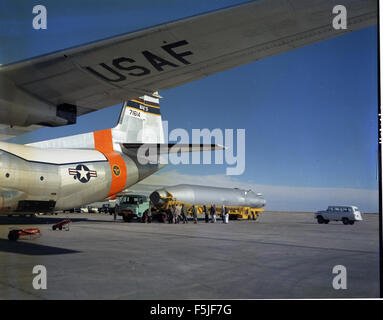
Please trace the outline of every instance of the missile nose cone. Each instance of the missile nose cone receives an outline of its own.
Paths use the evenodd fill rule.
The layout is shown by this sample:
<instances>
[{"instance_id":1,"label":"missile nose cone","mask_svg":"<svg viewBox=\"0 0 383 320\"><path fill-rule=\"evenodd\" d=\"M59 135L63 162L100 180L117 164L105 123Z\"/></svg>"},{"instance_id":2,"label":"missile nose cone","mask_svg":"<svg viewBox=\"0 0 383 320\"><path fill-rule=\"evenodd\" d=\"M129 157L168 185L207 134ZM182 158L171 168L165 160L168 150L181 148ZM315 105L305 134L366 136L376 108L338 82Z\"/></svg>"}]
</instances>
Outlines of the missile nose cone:
<instances>
[{"instance_id":1,"label":"missile nose cone","mask_svg":"<svg viewBox=\"0 0 383 320\"><path fill-rule=\"evenodd\" d=\"M266 203L266 200L265 199L261 199L261 206L264 207L265 207Z\"/></svg>"}]
</instances>

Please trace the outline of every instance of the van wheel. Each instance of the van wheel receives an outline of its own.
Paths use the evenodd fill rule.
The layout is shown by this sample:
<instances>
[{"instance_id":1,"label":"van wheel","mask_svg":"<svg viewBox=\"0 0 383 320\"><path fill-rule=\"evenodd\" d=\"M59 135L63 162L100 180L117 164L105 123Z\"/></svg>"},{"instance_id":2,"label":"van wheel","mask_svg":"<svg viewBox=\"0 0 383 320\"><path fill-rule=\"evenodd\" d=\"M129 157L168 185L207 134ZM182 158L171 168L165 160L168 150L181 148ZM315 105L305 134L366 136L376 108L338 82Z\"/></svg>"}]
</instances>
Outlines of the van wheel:
<instances>
[{"instance_id":1,"label":"van wheel","mask_svg":"<svg viewBox=\"0 0 383 320\"><path fill-rule=\"evenodd\" d=\"M354 223L354 221L350 220L348 223L351 225L355 224Z\"/></svg>"},{"instance_id":2,"label":"van wheel","mask_svg":"<svg viewBox=\"0 0 383 320\"><path fill-rule=\"evenodd\" d=\"M319 224L323 224L325 221L323 217L322 216L318 216L317 220Z\"/></svg>"},{"instance_id":3,"label":"van wheel","mask_svg":"<svg viewBox=\"0 0 383 320\"><path fill-rule=\"evenodd\" d=\"M350 222L348 218L342 218L342 221L344 225L350 224L348 223Z\"/></svg>"},{"instance_id":4,"label":"van wheel","mask_svg":"<svg viewBox=\"0 0 383 320\"><path fill-rule=\"evenodd\" d=\"M324 220L324 223L327 224L329 223L329 220Z\"/></svg>"},{"instance_id":5,"label":"van wheel","mask_svg":"<svg viewBox=\"0 0 383 320\"><path fill-rule=\"evenodd\" d=\"M131 220L129 216L125 214L123 214L123 221L126 222L130 222L130 220Z\"/></svg>"}]
</instances>

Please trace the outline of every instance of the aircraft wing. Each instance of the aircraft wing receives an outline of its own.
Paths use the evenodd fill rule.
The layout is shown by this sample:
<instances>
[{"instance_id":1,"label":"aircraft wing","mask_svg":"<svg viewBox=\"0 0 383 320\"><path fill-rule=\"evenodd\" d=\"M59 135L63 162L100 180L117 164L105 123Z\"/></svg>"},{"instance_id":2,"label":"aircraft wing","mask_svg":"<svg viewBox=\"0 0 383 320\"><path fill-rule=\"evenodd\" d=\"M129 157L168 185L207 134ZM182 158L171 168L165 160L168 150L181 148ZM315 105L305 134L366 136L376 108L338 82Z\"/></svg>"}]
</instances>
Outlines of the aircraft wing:
<instances>
[{"instance_id":1,"label":"aircraft wing","mask_svg":"<svg viewBox=\"0 0 383 320\"><path fill-rule=\"evenodd\" d=\"M222 71L373 25L377 23L377 2L373 0L343 0L342 4L347 8L347 30L335 30L332 25L334 15L331 10L340 1L334 0L259 0L242 5L188 18L143 30L114 37L63 51L0 67L0 123L27 126L33 124L55 126L74 123L77 116L147 94L177 86ZM5 92L12 92L16 90L17 94L7 95L21 99L19 104L8 100ZM28 109L19 109L30 98L37 103L28 103ZM21 112L30 116L20 120Z\"/></svg>"},{"instance_id":2,"label":"aircraft wing","mask_svg":"<svg viewBox=\"0 0 383 320\"><path fill-rule=\"evenodd\" d=\"M19 126L12 126L5 124L0 124L0 141L6 140L25 133L35 130L41 127L42 126L32 125L27 127Z\"/></svg>"}]
</instances>

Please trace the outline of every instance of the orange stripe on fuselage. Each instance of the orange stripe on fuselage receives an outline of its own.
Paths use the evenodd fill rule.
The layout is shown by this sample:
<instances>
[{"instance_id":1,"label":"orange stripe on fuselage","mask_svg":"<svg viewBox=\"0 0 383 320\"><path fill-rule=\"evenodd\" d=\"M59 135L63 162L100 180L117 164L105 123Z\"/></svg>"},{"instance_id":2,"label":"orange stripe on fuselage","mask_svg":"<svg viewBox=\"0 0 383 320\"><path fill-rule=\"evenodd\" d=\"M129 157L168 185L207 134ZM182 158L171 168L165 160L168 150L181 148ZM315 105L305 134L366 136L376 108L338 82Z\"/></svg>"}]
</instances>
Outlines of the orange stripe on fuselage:
<instances>
[{"instance_id":1,"label":"orange stripe on fuselage","mask_svg":"<svg viewBox=\"0 0 383 320\"><path fill-rule=\"evenodd\" d=\"M110 165L111 170L112 180L111 187L107 196L115 195L123 190L126 184L127 178L127 170L126 165L121 155L113 150L113 146L112 133L110 128L105 130L97 131L93 132L94 138L95 149L103 153L107 159Z\"/></svg>"}]
</instances>

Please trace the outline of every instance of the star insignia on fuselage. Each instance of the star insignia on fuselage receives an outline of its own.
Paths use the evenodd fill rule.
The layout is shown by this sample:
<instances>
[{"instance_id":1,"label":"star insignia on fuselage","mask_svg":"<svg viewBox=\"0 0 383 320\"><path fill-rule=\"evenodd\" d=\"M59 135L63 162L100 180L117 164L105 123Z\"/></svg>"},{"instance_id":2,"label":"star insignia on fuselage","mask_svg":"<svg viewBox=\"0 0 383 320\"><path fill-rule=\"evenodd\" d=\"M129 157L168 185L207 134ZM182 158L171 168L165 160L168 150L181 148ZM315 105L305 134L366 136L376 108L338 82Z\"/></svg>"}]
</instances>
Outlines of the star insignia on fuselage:
<instances>
[{"instance_id":1,"label":"star insignia on fuselage","mask_svg":"<svg viewBox=\"0 0 383 320\"><path fill-rule=\"evenodd\" d=\"M77 165L75 169L71 168L67 169L69 170L69 175L73 175L76 177L74 178L78 180L82 183L87 183L90 179L92 177L97 177L97 172L94 170L90 170L86 165L80 164L78 165Z\"/></svg>"}]
</instances>

